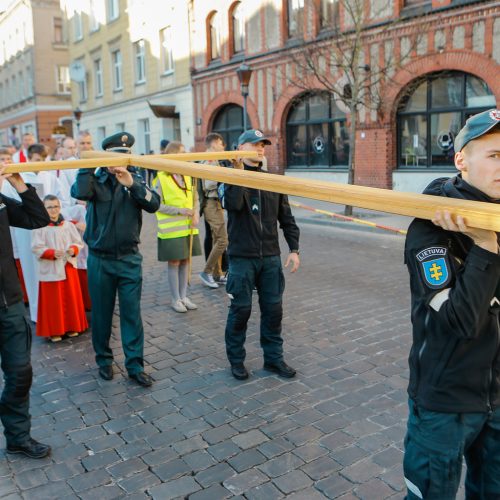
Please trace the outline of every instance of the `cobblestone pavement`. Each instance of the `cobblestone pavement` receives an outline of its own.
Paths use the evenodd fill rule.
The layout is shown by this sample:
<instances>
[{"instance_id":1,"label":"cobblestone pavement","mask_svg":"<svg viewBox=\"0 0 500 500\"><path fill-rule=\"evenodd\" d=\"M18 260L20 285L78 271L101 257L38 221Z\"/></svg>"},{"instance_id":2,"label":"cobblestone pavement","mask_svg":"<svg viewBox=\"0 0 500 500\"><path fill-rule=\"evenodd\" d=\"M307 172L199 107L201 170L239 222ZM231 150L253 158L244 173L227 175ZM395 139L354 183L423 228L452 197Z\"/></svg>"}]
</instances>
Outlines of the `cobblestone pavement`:
<instances>
[{"instance_id":1,"label":"cobblestone pavement","mask_svg":"<svg viewBox=\"0 0 500 500\"><path fill-rule=\"evenodd\" d=\"M188 498L192 500L232 498L247 499L314 499L318 498L367 499L403 498L402 447L406 415L407 359L410 341L408 277L402 261L403 236L306 224L301 225L302 269L295 275L287 274L284 328L286 360L299 371L295 380L285 380L262 371L262 355L258 339L258 304L249 324L246 365L252 372L249 381L236 381L230 374L225 356L223 336L228 301L223 289L211 290L202 285L197 275L203 264L201 256L194 260L191 297L200 309L181 315L170 310L165 265L156 262L154 219L147 216L143 230L144 275L143 312L146 333L145 360L156 382L150 390L138 387L126 379L118 331L119 317L115 316L113 343L118 372L110 383L98 378L89 333L53 345L35 337L32 356L35 375L32 392L33 437L53 445L52 457L39 461L0 454L0 499L35 499Z\"/></svg>"}]
</instances>

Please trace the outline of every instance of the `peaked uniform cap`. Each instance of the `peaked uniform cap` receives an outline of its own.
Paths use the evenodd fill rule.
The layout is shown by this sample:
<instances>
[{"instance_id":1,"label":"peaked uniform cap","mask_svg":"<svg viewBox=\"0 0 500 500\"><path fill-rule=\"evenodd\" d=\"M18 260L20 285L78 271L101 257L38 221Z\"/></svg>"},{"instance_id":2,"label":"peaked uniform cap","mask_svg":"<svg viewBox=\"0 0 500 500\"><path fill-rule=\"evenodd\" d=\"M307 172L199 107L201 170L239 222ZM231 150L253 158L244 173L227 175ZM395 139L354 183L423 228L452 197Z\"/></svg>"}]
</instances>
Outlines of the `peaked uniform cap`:
<instances>
[{"instance_id":1,"label":"peaked uniform cap","mask_svg":"<svg viewBox=\"0 0 500 500\"><path fill-rule=\"evenodd\" d=\"M124 132L119 132L105 138L102 142L102 149L105 150L113 149L117 148L129 150L133 145L135 143L135 139L133 135L127 132L123 131Z\"/></svg>"}]
</instances>

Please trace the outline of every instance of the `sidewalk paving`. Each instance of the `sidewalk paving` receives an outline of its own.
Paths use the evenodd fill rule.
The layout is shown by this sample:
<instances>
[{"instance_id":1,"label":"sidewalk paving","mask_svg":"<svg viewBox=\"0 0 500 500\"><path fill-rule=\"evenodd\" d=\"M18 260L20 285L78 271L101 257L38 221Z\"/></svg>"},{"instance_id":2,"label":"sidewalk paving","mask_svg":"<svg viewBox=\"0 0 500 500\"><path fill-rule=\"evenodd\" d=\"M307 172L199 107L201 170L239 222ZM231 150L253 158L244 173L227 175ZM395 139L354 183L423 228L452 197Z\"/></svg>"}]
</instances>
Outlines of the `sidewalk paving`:
<instances>
[{"instance_id":1,"label":"sidewalk paving","mask_svg":"<svg viewBox=\"0 0 500 500\"><path fill-rule=\"evenodd\" d=\"M161 499L187 498L191 500L232 498L241 499L370 499L403 498L402 447L406 418L407 359L410 343L408 278L402 262L403 236L380 231L367 233L345 230L348 225L301 223L301 268L295 276L286 272L284 331L286 360L299 371L295 379L285 380L263 371L258 334L258 306L256 300L248 331L246 364L252 375L248 381L239 382L230 375L224 349L224 330L228 301L224 289L212 290L202 285L197 275L203 268L203 258L194 258L191 297L200 309L183 315L171 311L165 264L156 261L155 217L146 216L143 230L144 278L142 309L145 331L145 363L156 381L151 389L138 388L125 377L118 327L119 317L114 318L112 342L116 361L114 381L106 382L98 378L89 332L53 345L35 336L32 357L35 376L32 391L33 436L54 447L51 458L32 460L18 456L0 455L0 498L7 500L146 498ZM315 222L316 217L294 210L297 216Z\"/></svg>"}]
</instances>

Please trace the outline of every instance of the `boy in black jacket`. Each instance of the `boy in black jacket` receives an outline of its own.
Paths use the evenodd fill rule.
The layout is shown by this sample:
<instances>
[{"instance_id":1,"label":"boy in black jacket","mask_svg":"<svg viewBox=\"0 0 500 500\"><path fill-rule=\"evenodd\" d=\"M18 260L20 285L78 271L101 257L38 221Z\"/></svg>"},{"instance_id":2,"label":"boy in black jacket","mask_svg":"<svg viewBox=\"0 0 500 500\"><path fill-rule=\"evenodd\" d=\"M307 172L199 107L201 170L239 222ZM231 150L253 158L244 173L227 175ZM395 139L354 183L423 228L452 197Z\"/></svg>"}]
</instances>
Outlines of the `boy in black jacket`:
<instances>
[{"instance_id":1,"label":"boy in black jacket","mask_svg":"<svg viewBox=\"0 0 500 500\"><path fill-rule=\"evenodd\" d=\"M48 225L50 218L34 188L26 185L19 174L5 174L5 163L0 169L0 189L6 179L20 195L21 203L0 194L0 351L1 365L4 375L4 388L0 400L0 418L4 427L8 453L20 453L32 458L43 458L50 453L50 446L38 442L30 437L31 420L29 412L29 395L32 379L32 370L30 358L31 338L31 329L26 319L22 293L13 256L10 229L10 225L27 229L35 229Z\"/></svg>"},{"instance_id":2,"label":"boy in black jacket","mask_svg":"<svg viewBox=\"0 0 500 500\"><path fill-rule=\"evenodd\" d=\"M291 212L286 195L230 185L226 185L224 191L224 206L228 214L228 238L229 272L226 290L231 300L225 332L226 351L234 378L241 380L248 378L248 373L244 365L245 353L244 345L248 320L250 316L252 303L252 292L255 286L259 296L259 304L261 312L260 342L264 352L264 369L274 372L283 377L290 378L295 376L295 370L286 364L283 358L283 340L281 334L282 312L282 297L285 283L282 268L278 235L278 222L283 231L290 251L284 266L291 265L291 272L295 272L299 267L299 229ZM260 171L265 145L272 143L258 130L249 130L240 135L238 142L240 150L258 151L259 156L258 160L244 159L242 167L250 171Z\"/></svg>"},{"instance_id":3,"label":"boy in black jacket","mask_svg":"<svg viewBox=\"0 0 500 500\"><path fill-rule=\"evenodd\" d=\"M405 444L404 470L408 499L454 499L459 485L463 456L467 462L466 498L483 499L500 498L500 336L498 315L500 311L500 259L497 233L468 227L462 217L453 218L447 211L437 213L433 222L417 219L410 224L406 241L405 259L410 275L412 304L413 343L409 359L410 368L408 429ZM425 194L495 203L500 201L500 111L495 109L471 116L455 139L455 166L461 173L450 179L437 179L426 189Z\"/></svg>"}]
</instances>

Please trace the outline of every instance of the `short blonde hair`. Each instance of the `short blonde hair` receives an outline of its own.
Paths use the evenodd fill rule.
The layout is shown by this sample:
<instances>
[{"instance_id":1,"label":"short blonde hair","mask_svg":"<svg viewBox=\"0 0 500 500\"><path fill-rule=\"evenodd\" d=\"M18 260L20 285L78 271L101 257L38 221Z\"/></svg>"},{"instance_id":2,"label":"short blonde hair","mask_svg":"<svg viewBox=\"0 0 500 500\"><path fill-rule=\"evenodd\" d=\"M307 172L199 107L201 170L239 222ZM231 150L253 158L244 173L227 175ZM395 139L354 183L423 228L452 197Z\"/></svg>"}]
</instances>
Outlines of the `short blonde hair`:
<instances>
[{"instance_id":1,"label":"short blonde hair","mask_svg":"<svg viewBox=\"0 0 500 500\"><path fill-rule=\"evenodd\" d=\"M179 141L171 141L167 146L165 150L165 154L175 154L180 152L181 148L185 148L183 144Z\"/></svg>"}]
</instances>

